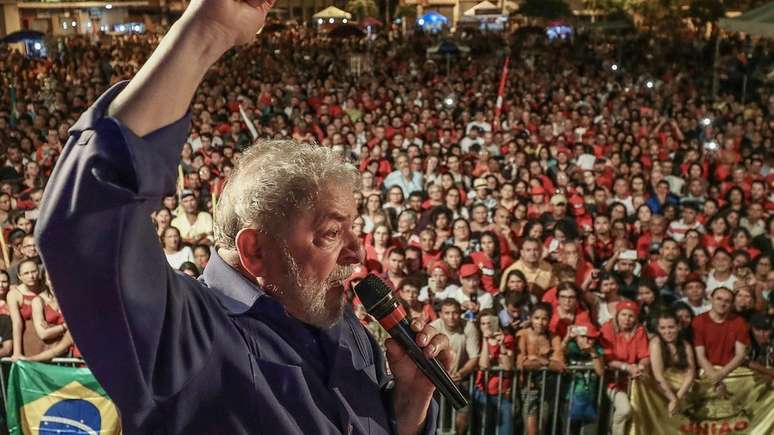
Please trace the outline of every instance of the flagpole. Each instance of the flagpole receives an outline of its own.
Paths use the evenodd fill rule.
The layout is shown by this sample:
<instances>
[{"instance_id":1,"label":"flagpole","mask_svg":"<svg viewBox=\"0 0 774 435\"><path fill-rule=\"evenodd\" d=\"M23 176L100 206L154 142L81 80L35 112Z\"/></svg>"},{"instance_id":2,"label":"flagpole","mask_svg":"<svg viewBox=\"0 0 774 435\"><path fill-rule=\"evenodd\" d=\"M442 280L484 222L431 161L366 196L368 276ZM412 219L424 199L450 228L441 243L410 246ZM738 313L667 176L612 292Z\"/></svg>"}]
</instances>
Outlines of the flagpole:
<instances>
[{"instance_id":1,"label":"flagpole","mask_svg":"<svg viewBox=\"0 0 774 435\"><path fill-rule=\"evenodd\" d=\"M510 57L506 56L503 67L500 81L499 85L498 94L496 102L495 114L494 119L493 131L497 131L499 128L499 122L502 110L503 101L506 83L508 74L509 62Z\"/></svg>"}]
</instances>

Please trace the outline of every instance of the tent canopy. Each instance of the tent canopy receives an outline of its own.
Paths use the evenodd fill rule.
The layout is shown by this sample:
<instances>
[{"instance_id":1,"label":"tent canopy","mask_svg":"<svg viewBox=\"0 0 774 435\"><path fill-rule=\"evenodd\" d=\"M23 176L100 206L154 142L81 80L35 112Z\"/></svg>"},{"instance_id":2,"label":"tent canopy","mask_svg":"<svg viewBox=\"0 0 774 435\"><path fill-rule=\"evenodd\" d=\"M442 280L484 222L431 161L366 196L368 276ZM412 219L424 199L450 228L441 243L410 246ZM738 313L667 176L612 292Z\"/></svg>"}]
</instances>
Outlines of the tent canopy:
<instances>
[{"instance_id":1,"label":"tent canopy","mask_svg":"<svg viewBox=\"0 0 774 435\"><path fill-rule=\"evenodd\" d=\"M330 6L326 8L313 15L314 18L344 18L351 19L351 14L338 8L334 6Z\"/></svg>"},{"instance_id":2,"label":"tent canopy","mask_svg":"<svg viewBox=\"0 0 774 435\"><path fill-rule=\"evenodd\" d=\"M493 4L487 0L485 0L465 11L464 14L465 16L486 15L496 15L501 12L501 8Z\"/></svg>"},{"instance_id":3,"label":"tent canopy","mask_svg":"<svg viewBox=\"0 0 774 435\"><path fill-rule=\"evenodd\" d=\"M749 11L735 18L723 18L719 20L719 24L722 29L729 31L741 32L760 37L774 38L774 2L771 2Z\"/></svg>"}]
</instances>

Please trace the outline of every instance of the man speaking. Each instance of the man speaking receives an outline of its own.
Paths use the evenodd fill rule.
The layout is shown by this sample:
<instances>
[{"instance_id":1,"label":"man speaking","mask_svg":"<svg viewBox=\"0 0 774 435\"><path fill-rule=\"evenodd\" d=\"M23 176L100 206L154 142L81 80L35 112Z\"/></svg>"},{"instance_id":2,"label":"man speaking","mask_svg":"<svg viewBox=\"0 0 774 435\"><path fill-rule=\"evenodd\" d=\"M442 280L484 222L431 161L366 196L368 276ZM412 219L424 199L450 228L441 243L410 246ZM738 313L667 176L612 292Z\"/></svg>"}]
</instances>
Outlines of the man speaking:
<instances>
[{"instance_id":1,"label":"man speaking","mask_svg":"<svg viewBox=\"0 0 774 435\"><path fill-rule=\"evenodd\" d=\"M149 217L164 195L174 190L177 164L189 124L188 106L207 69L229 48L252 40L273 3L260 0L194 0L132 81L115 85L81 116L53 173L43 201L36 235L42 255L72 332L88 364L120 410L125 434L416 434L434 431L436 407L432 402L433 386L398 345L388 341L386 357L395 382L385 374L383 355L346 305L342 282L362 255L351 224L357 213L353 192L357 185L357 171L341 163L325 148L285 141L260 142L245 152L223 193L216 212L215 237L217 249L199 282L169 268ZM429 327L416 323L417 344L448 367L453 357L445 337Z\"/></svg>"}]
</instances>

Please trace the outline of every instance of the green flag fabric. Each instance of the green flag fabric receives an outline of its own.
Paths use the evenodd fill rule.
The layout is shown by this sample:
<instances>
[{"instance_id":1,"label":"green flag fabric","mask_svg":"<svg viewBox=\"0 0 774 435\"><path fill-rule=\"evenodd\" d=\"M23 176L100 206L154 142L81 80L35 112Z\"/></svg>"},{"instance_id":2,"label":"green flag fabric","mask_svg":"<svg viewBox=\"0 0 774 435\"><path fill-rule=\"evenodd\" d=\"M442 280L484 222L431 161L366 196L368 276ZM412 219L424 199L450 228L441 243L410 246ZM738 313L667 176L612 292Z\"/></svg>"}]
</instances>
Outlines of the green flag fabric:
<instances>
[{"instance_id":1,"label":"green flag fabric","mask_svg":"<svg viewBox=\"0 0 774 435\"><path fill-rule=\"evenodd\" d=\"M92 374L89 369L58 366L48 364L20 361L13 364L10 372L6 407L9 433L13 435L38 435L57 434L88 435L112 435L121 433L120 422L117 409Z\"/></svg>"}]
</instances>

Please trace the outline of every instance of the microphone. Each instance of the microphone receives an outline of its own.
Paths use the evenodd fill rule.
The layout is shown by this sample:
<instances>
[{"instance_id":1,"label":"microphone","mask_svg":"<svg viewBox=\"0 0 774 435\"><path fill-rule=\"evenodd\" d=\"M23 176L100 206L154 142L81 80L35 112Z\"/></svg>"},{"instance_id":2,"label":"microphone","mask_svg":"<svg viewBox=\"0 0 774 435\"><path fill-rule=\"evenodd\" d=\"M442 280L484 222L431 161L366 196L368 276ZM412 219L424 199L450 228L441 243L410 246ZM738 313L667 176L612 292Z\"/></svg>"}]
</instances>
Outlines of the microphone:
<instances>
[{"instance_id":1,"label":"microphone","mask_svg":"<svg viewBox=\"0 0 774 435\"><path fill-rule=\"evenodd\" d=\"M416 343L416 334L411 328L404 309L393 295L392 290L384 284L383 280L372 274L368 274L360 283L355 286L354 290L368 313L379 321L381 325L399 344L408 354L417 366L447 400L458 410L467 406L468 402L438 361L434 358L427 358L420 347Z\"/></svg>"}]
</instances>

